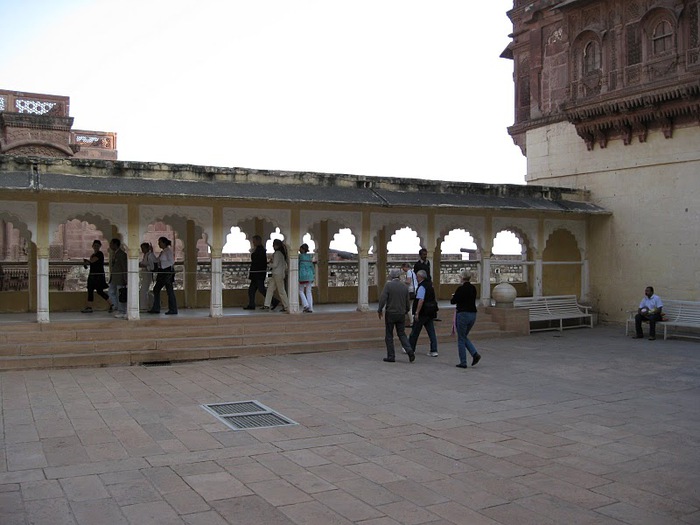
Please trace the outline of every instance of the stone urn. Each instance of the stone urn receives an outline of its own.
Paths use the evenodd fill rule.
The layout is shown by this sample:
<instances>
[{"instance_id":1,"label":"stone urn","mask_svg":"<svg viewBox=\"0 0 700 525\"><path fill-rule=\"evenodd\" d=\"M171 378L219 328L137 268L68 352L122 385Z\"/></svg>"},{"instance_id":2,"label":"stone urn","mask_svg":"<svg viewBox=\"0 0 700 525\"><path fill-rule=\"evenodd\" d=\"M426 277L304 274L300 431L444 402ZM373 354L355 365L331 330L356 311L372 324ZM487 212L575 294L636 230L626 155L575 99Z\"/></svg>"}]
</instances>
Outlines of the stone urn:
<instances>
[{"instance_id":1,"label":"stone urn","mask_svg":"<svg viewBox=\"0 0 700 525\"><path fill-rule=\"evenodd\" d=\"M498 308L512 308L514 301L517 296L517 292L514 286L506 282L502 282L495 286L492 291L492 297L495 301L495 306Z\"/></svg>"}]
</instances>

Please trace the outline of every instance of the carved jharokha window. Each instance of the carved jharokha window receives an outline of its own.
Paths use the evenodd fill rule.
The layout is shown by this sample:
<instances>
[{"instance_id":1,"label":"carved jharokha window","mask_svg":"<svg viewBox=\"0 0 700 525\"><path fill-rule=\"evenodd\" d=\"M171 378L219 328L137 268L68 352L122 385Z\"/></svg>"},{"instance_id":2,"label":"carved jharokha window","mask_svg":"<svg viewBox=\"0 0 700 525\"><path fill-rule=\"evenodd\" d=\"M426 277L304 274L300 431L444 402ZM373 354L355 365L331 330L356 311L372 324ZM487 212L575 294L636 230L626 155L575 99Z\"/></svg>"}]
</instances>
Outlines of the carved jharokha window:
<instances>
[{"instance_id":1,"label":"carved jharokha window","mask_svg":"<svg viewBox=\"0 0 700 525\"><path fill-rule=\"evenodd\" d=\"M587 75L601 70L601 58L600 47L596 41L591 41L585 45L583 53L583 74Z\"/></svg>"},{"instance_id":2,"label":"carved jharokha window","mask_svg":"<svg viewBox=\"0 0 700 525\"><path fill-rule=\"evenodd\" d=\"M654 28L652 35L652 52L654 56L664 54L673 50L673 29L671 24L666 20L661 20Z\"/></svg>"}]
</instances>

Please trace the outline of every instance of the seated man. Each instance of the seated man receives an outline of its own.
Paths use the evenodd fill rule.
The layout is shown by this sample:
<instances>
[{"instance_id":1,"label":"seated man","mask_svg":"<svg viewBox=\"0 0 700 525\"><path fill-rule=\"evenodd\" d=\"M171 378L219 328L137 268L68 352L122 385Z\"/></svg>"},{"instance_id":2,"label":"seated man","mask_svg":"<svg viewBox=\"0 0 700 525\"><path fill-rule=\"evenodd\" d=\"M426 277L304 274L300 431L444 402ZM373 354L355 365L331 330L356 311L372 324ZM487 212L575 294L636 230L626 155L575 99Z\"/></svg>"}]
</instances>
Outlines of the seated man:
<instances>
[{"instance_id":1,"label":"seated man","mask_svg":"<svg viewBox=\"0 0 700 525\"><path fill-rule=\"evenodd\" d=\"M649 332L649 340L655 340L655 323L661 320L661 316L663 304L659 296L654 294L654 287L648 286L645 290L645 296L640 303L638 311L635 317L635 326L636 332L635 339L643 339L642 322L649 322L650 327Z\"/></svg>"}]
</instances>

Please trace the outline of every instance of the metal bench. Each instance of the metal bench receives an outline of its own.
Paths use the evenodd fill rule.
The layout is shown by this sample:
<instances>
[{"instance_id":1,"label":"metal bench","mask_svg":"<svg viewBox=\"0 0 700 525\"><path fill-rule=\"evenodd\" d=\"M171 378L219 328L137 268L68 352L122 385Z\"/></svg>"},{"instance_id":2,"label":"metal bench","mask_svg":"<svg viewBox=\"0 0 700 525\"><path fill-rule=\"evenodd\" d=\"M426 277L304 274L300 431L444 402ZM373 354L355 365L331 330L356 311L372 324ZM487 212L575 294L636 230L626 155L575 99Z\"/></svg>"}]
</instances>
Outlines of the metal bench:
<instances>
[{"instance_id":1,"label":"metal bench","mask_svg":"<svg viewBox=\"0 0 700 525\"><path fill-rule=\"evenodd\" d=\"M590 307L579 304L575 295L567 295L563 296L521 297L515 299L514 308L525 308L529 310L530 332L548 330L555 330L562 331L569 328L586 327L593 328L593 315L589 313ZM579 324L564 324L564 320L578 320ZM547 327L533 327L533 324L547 322ZM557 326L552 326L551 321L558 321Z\"/></svg>"}]
</instances>

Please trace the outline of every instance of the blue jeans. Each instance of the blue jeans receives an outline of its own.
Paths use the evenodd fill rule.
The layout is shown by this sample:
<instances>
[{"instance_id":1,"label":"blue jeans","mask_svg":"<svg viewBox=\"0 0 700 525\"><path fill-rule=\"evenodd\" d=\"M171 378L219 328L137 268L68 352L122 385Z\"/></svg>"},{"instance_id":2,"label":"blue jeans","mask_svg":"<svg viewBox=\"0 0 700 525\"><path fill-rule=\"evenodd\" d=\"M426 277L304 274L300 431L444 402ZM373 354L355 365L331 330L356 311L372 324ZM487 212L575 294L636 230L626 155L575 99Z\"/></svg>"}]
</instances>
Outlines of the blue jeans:
<instances>
[{"instance_id":1,"label":"blue jeans","mask_svg":"<svg viewBox=\"0 0 700 525\"><path fill-rule=\"evenodd\" d=\"M112 305L119 313L126 313L127 307L127 302L122 302L124 303L119 302L119 290L126 287L122 285L117 285L116 283L110 282L108 286L108 295Z\"/></svg>"},{"instance_id":2,"label":"blue jeans","mask_svg":"<svg viewBox=\"0 0 700 525\"><path fill-rule=\"evenodd\" d=\"M432 318L422 318L420 317L414 321L411 333L409 337L409 341L412 349L415 351L417 341L423 326L425 326L430 342L430 352L438 353L438 346L437 339Z\"/></svg>"},{"instance_id":3,"label":"blue jeans","mask_svg":"<svg viewBox=\"0 0 700 525\"><path fill-rule=\"evenodd\" d=\"M456 315L456 328L458 339L458 349L460 364L465 365L467 364L466 354L467 350L472 357L478 354L476 349L468 337L469 332L475 323L477 315L475 312L458 312Z\"/></svg>"}]
</instances>

